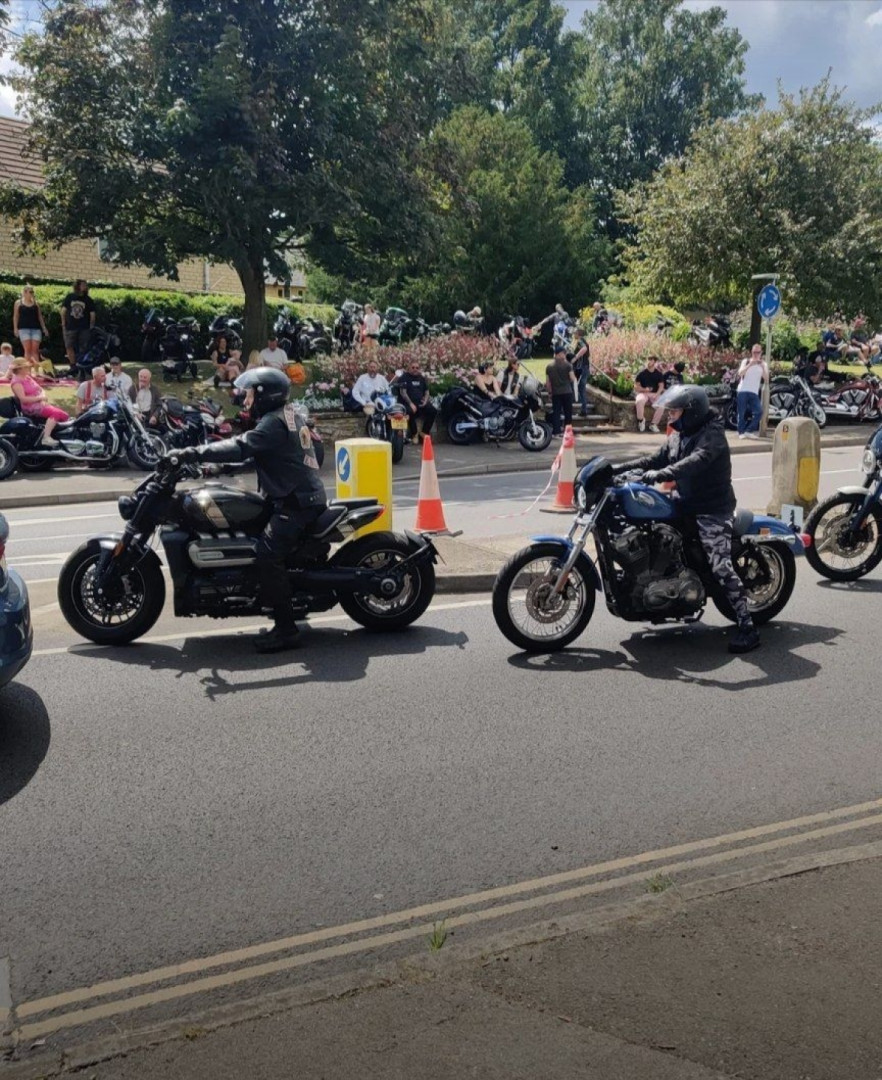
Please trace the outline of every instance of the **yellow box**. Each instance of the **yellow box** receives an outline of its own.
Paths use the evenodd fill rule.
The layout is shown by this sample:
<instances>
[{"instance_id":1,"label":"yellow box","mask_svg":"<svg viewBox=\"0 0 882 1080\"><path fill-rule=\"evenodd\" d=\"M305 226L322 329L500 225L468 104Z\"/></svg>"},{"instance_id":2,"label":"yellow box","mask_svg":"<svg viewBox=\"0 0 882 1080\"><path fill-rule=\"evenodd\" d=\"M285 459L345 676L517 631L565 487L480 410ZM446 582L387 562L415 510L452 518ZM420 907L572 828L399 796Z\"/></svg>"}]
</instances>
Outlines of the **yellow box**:
<instances>
[{"instance_id":1,"label":"yellow box","mask_svg":"<svg viewBox=\"0 0 882 1080\"><path fill-rule=\"evenodd\" d=\"M338 498L373 497L385 506L385 510L377 519L359 530L356 535L361 535L374 531L393 530L392 497L392 447L388 442L367 438L354 438L335 442L335 462L336 494Z\"/></svg>"}]
</instances>

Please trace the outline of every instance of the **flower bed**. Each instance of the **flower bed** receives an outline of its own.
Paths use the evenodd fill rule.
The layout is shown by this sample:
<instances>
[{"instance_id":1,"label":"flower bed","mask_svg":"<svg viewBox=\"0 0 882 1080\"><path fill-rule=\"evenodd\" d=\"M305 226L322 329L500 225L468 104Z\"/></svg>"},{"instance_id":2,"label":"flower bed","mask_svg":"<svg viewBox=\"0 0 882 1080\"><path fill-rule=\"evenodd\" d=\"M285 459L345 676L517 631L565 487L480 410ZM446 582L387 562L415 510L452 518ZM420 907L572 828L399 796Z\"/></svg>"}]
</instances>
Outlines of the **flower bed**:
<instances>
[{"instance_id":1,"label":"flower bed","mask_svg":"<svg viewBox=\"0 0 882 1080\"><path fill-rule=\"evenodd\" d=\"M591 361L593 372L592 381L598 388L613 392L617 397L627 398L633 393L634 376L645 367L647 357L653 355L658 358L664 371L677 362L686 363L685 381L704 385L719 384L730 380L740 361L738 354L732 350L711 350L689 343L676 341L644 331L629 331L625 330L590 339Z\"/></svg>"},{"instance_id":2,"label":"flower bed","mask_svg":"<svg viewBox=\"0 0 882 1080\"><path fill-rule=\"evenodd\" d=\"M400 346L358 347L337 357L322 358L311 363L311 381L305 391L305 400L312 411L339 409L343 390L351 387L359 376L365 372L369 359L377 359L381 373L390 380L415 359L420 363L421 370L428 381L433 398L442 395L454 385L470 384L477 372L478 364L489 360L502 361L502 352L498 341L491 337L474 337L455 334L449 336L408 343Z\"/></svg>"}]
</instances>

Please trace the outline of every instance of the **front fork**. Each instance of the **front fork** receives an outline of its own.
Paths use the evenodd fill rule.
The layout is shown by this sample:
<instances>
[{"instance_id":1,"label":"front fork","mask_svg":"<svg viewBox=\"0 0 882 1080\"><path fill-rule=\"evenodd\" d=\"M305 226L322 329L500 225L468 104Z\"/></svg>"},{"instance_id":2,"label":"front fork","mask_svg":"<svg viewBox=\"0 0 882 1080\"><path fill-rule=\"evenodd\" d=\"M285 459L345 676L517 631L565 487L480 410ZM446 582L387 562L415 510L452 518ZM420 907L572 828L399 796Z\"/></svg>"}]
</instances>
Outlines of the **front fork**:
<instances>
[{"instance_id":1,"label":"front fork","mask_svg":"<svg viewBox=\"0 0 882 1080\"><path fill-rule=\"evenodd\" d=\"M566 537L566 542L569 548L569 553L555 580L552 592L558 595L562 594L567 585L570 574L578 559L584 550L588 538L594 530L597 519L608 497L605 493L587 517L583 517L581 513L577 514Z\"/></svg>"},{"instance_id":2,"label":"front fork","mask_svg":"<svg viewBox=\"0 0 882 1080\"><path fill-rule=\"evenodd\" d=\"M863 528L870 508L874 503L879 501L882 494L882 476L880 476L874 485L868 487L867 492L862 503L857 511L853 516L849 524L849 535L853 537L856 534Z\"/></svg>"}]
</instances>

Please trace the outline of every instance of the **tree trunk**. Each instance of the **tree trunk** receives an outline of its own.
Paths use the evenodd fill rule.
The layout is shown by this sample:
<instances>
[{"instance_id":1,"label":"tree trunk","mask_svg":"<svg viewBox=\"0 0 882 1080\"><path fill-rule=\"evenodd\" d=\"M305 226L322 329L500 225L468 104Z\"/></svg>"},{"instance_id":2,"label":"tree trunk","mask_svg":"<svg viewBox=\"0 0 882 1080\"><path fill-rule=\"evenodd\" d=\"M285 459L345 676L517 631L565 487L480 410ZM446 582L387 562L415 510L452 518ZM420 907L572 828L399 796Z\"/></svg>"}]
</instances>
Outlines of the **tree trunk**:
<instances>
[{"instance_id":1,"label":"tree trunk","mask_svg":"<svg viewBox=\"0 0 882 1080\"><path fill-rule=\"evenodd\" d=\"M246 362L252 351L263 349L267 342L267 332L265 290L265 283L262 260L257 268L249 262L237 263L235 267L244 291L244 323L243 358Z\"/></svg>"}]
</instances>

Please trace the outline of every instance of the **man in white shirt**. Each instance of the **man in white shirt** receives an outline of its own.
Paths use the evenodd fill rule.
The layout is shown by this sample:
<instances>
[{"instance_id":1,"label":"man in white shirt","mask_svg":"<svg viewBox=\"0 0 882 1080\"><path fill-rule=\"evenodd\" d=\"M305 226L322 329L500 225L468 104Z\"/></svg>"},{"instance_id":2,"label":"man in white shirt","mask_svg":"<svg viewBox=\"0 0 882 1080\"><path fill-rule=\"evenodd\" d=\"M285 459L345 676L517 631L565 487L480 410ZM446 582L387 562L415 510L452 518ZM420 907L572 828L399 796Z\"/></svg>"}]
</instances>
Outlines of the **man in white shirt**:
<instances>
[{"instance_id":1,"label":"man in white shirt","mask_svg":"<svg viewBox=\"0 0 882 1080\"><path fill-rule=\"evenodd\" d=\"M769 373L763 355L762 345L753 345L751 355L742 361L738 371L739 381L737 389L738 427L738 438L760 439L759 428L762 413L761 388L764 380L768 381Z\"/></svg>"},{"instance_id":2,"label":"man in white shirt","mask_svg":"<svg viewBox=\"0 0 882 1080\"><path fill-rule=\"evenodd\" d=\"M106 384L106 370L102 364L92 369L92 376L91 380L81 383L76 392L76 415L78 416L97 402L105 400L109 396Z\"/></svg>"},{"instance_id":3,"label":"man in white shirt","mask_svg":"<svg viewBox=\"0 0 882 1080\"><path fill-rule=\"evenodd\" d=\"M110 372L106 379L106 386L108 394L119 398L130 397L133 386L132 378L122 370L122 360L114 356L110 360Z\"/></svg>"},{"instance_id":4,"label":"man in white shirt","mask_svg":"<svg viewBox=\"0 0 882 1080\"><path fill-rule=\"evenodd\" d=\"M278 347L277 337L271 335L268 339L268 345L259 354L261 365L275 368L284 371L290 362L287 353L282 349Z\"/></svg>"},{"instance_id":5,"label":"man in white shirt","mask_svg":"<svg viewBox=\"0 0 882 1080\"><path fill-rule=\"evenodd\" d=\"M390 393L390 386L385 377L379 373L379 366L376 360L370 359L367 364L367 371L359 377L353 387L352 395L356 402L364 409L372 404L372 395L376 393Z\"/></svg>"}]
</instances>

